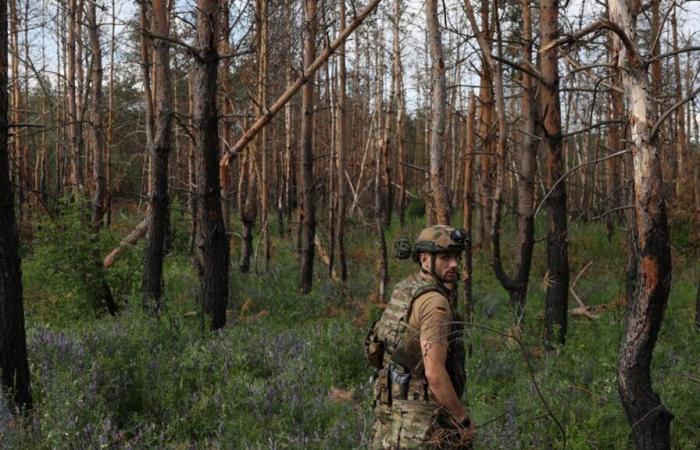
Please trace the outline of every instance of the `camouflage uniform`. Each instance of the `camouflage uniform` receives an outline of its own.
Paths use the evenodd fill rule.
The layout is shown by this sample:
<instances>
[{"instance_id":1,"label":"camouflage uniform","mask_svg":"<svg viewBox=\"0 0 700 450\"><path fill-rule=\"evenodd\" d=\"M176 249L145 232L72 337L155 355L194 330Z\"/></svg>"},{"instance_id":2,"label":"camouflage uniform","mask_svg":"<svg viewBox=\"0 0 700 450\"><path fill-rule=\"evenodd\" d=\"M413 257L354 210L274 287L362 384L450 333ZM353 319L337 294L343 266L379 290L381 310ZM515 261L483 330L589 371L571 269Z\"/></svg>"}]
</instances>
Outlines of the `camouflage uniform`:
<instances>
[{"instance_id":1,"label":"camouflage uniform","mask_svg":"<svg viewBox=\"0 0 700 450\"><path fill-rule=\"evenodd\" d=\"M464 369L464 349L461 320L455 308L455 295L440 284L425 279L419 274L414 274L396 285L389 303L381 318L375 323L368 337L368 356L375 350L381 349L381 361L374 361L374 365L382 368L378 371L374 387L375 419L373 430L372 449L418 448L456 448L449 445L450 427L446 425L447 413L433 397L425 376L420 345L420 327L416 328L409 323L414 302L420 297L428 293L437 293L449 301L453 319L450 325L446 368L458 397L463 394L465 382Z\"/></svg>"}]
</instances>

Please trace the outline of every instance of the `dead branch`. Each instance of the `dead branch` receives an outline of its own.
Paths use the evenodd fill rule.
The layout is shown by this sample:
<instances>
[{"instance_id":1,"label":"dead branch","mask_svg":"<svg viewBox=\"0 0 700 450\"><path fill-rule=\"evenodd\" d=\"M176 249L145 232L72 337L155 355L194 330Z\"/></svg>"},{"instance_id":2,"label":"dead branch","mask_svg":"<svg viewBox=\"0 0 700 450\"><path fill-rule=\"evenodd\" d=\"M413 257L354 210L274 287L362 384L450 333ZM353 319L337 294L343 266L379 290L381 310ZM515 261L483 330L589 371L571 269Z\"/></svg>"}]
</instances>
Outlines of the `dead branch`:
<instances>
[{"instance_id":1,"label":"dead branch","mask_svg":"<svg viewBox=\"0 0 700 450\"><path fill-rule=\"evenodd\" d=\"M582 268L575 278L569 289L579 306L579 307L570 311L571 316L583 316L591 320L595 320L600 317L590 312L588 308L583 301L577 294L574 290L575 286L581 277L592 265L593 261L591 260Z\"/></svg>"},{"instance_id":2,"label":"dead branch","mask_svg":"<svg viewBox=\"0 0 700 450\"><path fill-rule=\"evenodd\" d=\"M103 260L103 267L108 268L112 266L117 258L129 247L133 245L141 238L145 235L149 224L149 217L146 217L143 221L136 226L119 244L119 245L110 252Z\"/></svg>"}]
</instances>

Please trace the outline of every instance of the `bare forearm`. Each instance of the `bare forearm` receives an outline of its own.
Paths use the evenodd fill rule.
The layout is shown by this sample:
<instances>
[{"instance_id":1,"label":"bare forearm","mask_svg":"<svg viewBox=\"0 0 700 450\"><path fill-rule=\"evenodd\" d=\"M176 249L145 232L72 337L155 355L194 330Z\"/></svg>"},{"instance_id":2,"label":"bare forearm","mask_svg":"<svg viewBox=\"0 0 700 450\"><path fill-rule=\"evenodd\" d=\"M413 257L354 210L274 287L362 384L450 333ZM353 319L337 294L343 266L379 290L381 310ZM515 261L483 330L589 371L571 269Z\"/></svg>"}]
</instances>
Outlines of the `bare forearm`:
<instances>
[{"instance_id":1,"label":"bare forearm","mask_svg":"<svg viewBox=\"0 0 700 450\"><path fill-rule=\"evenodd\" d=\"M428 384L435 399L452 414L459 421L466 417L466 412L460 400L455 391L445 367L436 369L430 373L425 373L428 380Z\"/></svg>"}]
</instances>

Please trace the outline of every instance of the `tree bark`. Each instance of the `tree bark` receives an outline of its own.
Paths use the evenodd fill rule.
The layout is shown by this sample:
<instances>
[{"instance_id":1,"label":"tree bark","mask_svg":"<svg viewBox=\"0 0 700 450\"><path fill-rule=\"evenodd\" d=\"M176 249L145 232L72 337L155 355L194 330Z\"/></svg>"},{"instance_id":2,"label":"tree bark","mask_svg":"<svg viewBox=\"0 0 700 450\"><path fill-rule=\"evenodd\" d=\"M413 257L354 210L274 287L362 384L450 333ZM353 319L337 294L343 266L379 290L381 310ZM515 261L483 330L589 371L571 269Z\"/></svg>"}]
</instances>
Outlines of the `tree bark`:
<instances>
[{"instance_id":1,"label":"tree bark","mask_svg":"<svg viewBox=\"0 0 700 450\"><path fill-rule=\"evenodd\" d=\"M102 81L103 76L102 59L95 1L90 1L88 5L88 29L92 55L91 64L91 102L90 106L91 138L93 157L93 178L94 188L92 204L92 225L94 230L98 230L102 227L106 206L106 185L104 161L105 145L105 140L103 122L104 109L103 104Z\"/></svg>"},{"instance_id":2,"label":"tree bark","mask_svg":"<svg viewBox=\"0 0 700 450\"><path fill-rule=\"evenodd\" d=\"M345 152L347 136L346 109L347 105L346 86L346 73L345 43L343 42L339 48L338 57L338 75L337 112L336 125L337 129L336 150L336 179L337 187L335 236L340 274L340 278L344 283L347 279L347 264L345 246L346 189L345 166ZM346 11L345 0L339 0L339 29L344 30L346 26Z\"/></svg>"},{"instance_id":3,"label":"tree bark","mask_svg":"<svg viewBox=\"0 0 700 450\"><path fill-rule=\"evenodd\" d=\"M392 52L394 89L396 94L396 107L397 111L396 118L395 140L397 149L398 165L397 169L398 173L398 183L399 191L398 198L399 220L402 229L405 225L406 191L406 167L404 163L406 159L406 112L404 96L403 79L403 72L401 56L400 33L400 22L403 11L401 7L400 0L394 0L392 22L393 37Z\"/></svg>"},{"instance_id":4,"label":"tree bark","mask_svg":"<svg viewBox=\"0 0 700 450\"><path fill-rule=\"evenodd\" d=\"M256 0L257 26L258 52L257 97L255 110L257 116L263 115L267 109L267 82L268 60L268 0ZM258 133L256 149L258 150L261 169L260 190L260 210L261 236L264 241L265 265L266 270L269 269L271 254L271 243L269 229L269 182L267 126Z\"/></svg>"},{"instance_id":5,"label":"tree bark","mask_svg":"<svg viewBox=\"0 0 700 450\"><path fill-rule=\"evenodd\" d=\"M301 210L301 244L300 277L299 286L302 293L309 293L312 287L314 252L314 239L316 222L315 211L315 187L313 179L313 139L314 97L312 80L307 80L302 89L302 111L300 152ZM316 50L315 40L318 27L317 6L316 0L304 0L305 27L303 61L304 71L308 70L314 61Z\"/></svg>"},{"instance_id":6,"label":"tree bark","mask_svg":"<svg viewBox=\"0 0 700 450\"><path fill-rule=\"evenodd\" d=\"M67 57L67 70L66 77L68 100L68 112L70 143L70 173L69 184L73 190L83 188L83 180L80 162L80 158L82 143L82 128L78 108L78 95L76 91L76 74L79 69L76 65L76 31L80 24L76 20L77 8L77 4L76 0L70 0L68 11L69 19L66 45Z\"/></svg>"},{"instance_id":7,"label":"tree bark","mask_svg":"<svg viewBox=\"0 0 700 450\"><path fill-rule=\"evenodd\" d=\"M473 188L475 138L476 100L474 94L470 92L466 128L466 144L464 164L463 207L463 227L466 231L468 239L467 240L464 254L465 260L463 272L463 292L465 319L469 323L474 307L472 297L472 274L473 270L472 259Z\"/></svg>"},{"instance_id":8,"label":"tree bark","mask_svg":"<svg viewBox=\"0 0 700 450\"><path fill-rule=\"evenodd\" d=\"M685 120L685 108L681 106L676 111L676 115L675 151L676 164L675 188L676 200L684 203L687 201L686 194L688 190L688 179L686 175L689 173L686 154L687 141L686 137ZM673 74L674 74L676 101L682 101L684 94L682 86L682 79L680 65L680 56L677 52L673 58ZM671 21L673 41L673 51L679 50L676 11L677 9L674 3L674 9L671 15Z\"/></svg>"},{"instance_id":9,"label":"tree bark","mask_svg":"<svg viewBox=\"0 0 700 450\"><path fill-rule=\"evenodd\" d=\"M163 274L164 244L169 224L168 162L171 149L171 137L173 112L169 60L169 45L164 39L157 39L153 41L154 51L154 65L156 82L155 105L155 128L152 142L148 143L152 176L149 191L149 207L150 211L148 236L144 256L144 267L142 287L144 306L148 309L153 309L156 313L160 311L163 282ZM152 34L167 37L169 33L168 12L166 0L152 0Z\"/></svg>"},{"instance_id":10,"label":"tree bark","mask_svg":"<svg viewBox=\"0 0 700 450\"><path fill-rule=\"evenodd\" d=\"M567 309L569 278L567 230L567 200L565 182L556 183L564 173L559 93L558 54L557 47L552 47L541 53L540 71L544 80L540 91L543 140L547 163L546 180L546 188L550 194L546 202L548 213L547 246L547 286L545 304L545 343L549 348L554 341L564 344L567 326ZM558 33L558 0L542 0L540 6L541 45L544 49L550 42L556 41Z\"/></svg>"},{"instance_id":11,"label":"tree bark","mask_svg":"<svg viewBox=\"0 0 700 450\"><path fill-rule=\"evenodd\" d=\"M662 322L671 284L671 257L669 231L663 194L660 157L655 136L650 133L654 121L647 100L647 69L640 55L636 42L636 20L640 7L640 3L624 0L610 0L609 5L610 20L619 27L626 36L626 45L621 47L619 65L626 94L630 107L630 132L632 149L636 223L639 248L639 282L634 303L631 308L620 352L618 367L618 386L621 399L632 430L631 434L636 449L670 449L670 424L672 416L652 388L651 373L651 362L654 348Z\"/></svg>"},{"instance_id":12,"label":"tree bark","mask_svg":"<svg viewBox=\"0 0 700 450\"><path fill-rule=\"evenodd\" d=\"M218 143L218 116L216 98L218 63L217 44L219 33L219 9L216 0L197 0L197 54L195 58L193 84L194 97L193 114L195 134L195 149L197 157L197 235L198 269L204 310L211 316L211 327L216 330L225 326L228 296L229 243L223 218L220 189Z\"/></svg>"},{"instance_id":13,"label":"tree bark","mask_svg":"<svg viewBox=\"0 0 700 450\"><path fill-rule=\"evenodd\" d=\"M24 413L32 408L32 399L30 385L30 374L27 360L26 339L24 320L21 263L19 252L19 242L15 218L13 190L9 178L8 117L8 56L7 1L1 1L0 6L0 373L3 391L7 392L6 396L12 411L16 408Z\"/></svg>"},{"instance_id":14,"label":"tree bark","mask_svg":"<svg viewBox=\"0 0 700 450\"><path fill-rule=\"evenodd\" d=\"M429 149L430 159L430 193L431 207L434 212L436 223L441 224L450 224L450 215L446 185L444 165L444 146L446 97L445 64L438 15L438 0L427 0L426 7L428 38L432 66L431 73L432 99L432 107L430 124L430 144Z\"/></svg>"}]
</instances>

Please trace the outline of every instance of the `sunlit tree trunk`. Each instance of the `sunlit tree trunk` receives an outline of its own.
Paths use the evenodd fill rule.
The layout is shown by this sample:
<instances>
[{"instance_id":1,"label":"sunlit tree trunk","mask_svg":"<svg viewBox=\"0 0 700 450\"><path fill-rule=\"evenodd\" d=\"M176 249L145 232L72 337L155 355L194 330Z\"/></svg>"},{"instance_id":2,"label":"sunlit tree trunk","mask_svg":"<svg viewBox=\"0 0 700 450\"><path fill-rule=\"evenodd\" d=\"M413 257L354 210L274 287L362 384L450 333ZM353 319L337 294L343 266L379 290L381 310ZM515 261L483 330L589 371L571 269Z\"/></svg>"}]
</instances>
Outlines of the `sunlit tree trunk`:
<instances>
[{"instance_id":1,"label":"sunlit tree trunk","mask_svg":"<svg viewBox=\"0 0 700 450\"><path fill-rule=\"evenodd\" d=\"M432 67L431 71L432 103L431 108L429 157L430 175L430 207L434 210L435 219L438 224L449 224L450 216L444 168L444 155L446 95L445 64L438 15L438 0L427 0L426 9L428 36Z\"/></svg>"},{"instance_id":2,"label":"sunlit tree trunk","mask_svg":"<svg viewBox=\"0 0 700 450\"><path fill-rule=\"evenodd\" d=\"M655 136L650 133L654 122L647 98L647 71L636 43L636 19L640 9L640 3L623 0L610 0L609 5L609 18L627 38L621 49L619 64L626 95L630 106L629 118L633 165L634 202L639 250L638 286L627 324L619 356L618 371L618 386L622 403L632 428L630 433L636 449L670 449L670 424L672 416L652 387L651 366L653 351L663 319L671 284L671 256L668 225L662 187L660 156Z\"/></svg>"}]
</instances>

